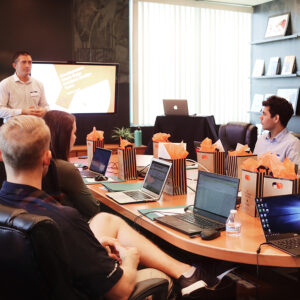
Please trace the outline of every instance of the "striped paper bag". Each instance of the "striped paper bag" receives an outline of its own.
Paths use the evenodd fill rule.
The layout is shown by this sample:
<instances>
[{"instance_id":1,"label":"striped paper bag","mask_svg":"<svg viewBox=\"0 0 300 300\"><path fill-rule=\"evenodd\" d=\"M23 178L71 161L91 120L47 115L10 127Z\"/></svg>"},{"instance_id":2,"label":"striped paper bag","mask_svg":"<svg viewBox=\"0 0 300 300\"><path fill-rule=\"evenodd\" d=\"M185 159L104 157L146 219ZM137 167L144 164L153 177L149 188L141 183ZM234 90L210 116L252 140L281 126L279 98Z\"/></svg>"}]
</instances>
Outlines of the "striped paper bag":
<instances>
[{"instance_id":1,"label":"striped paper bag","mask_svg":"<svg viewBox=\"0 0 300 300\"><path fill-rule=\"evenodd\" d=\"M299 192L299 184L300 180L299 178L295 179L291 179L279 178L269 176L265 176L263 182L263 196L265 197L281 195L294 194L298 194Z\"/></svg>"},{"instance_id":2,"label":"striped paper bag","mask_svg":"<svg viewBox=\"0 0 300 300\"><path fill-rule=\"evenodd\" d=\"M206 152L198 151L197 154L198 169L201 170L225 175L225 152L218 152L220 151L214 152Z\"/></svg>"},{"instance_id":3,"label":"striped paper bag","mask_svg":"<svg viewBox=\"0 0 300 300\"><path fill-rule=\"evenodd\" d=\"M100 140L100 139L96 140L87 140L87 150L88 162L88 166L89 168L95 151L96 147L100 148L104 148L104 139Z\"/></svg>"},{"instance_id":4,"label":"striped paper bag","mask_svg":"<svg viewBox=\"0 0 300 300\"><path fill-rule=\"evenodd\" d=\"M123 149L118 149L118 169L119 173L118 177L124 180L132 180L137 179L136 155L136 150L132 145L128 145Z\"/></svg>"},{"instance_id":5,"label":"striped paper bag","mask_svg":"<svg viewBox=\"0 0 300 300\"><path fill-rule=\"evenodd\" d=\"M172 165L164 190L167 194L174 195L182 195L187 193L187 187L186 166L186 160L187 159L184 158L180 159L173 159L169 160L172 164Z\"/></svg>"},{"instance_id":6,"label":"striped paper bag","mask_svg":"<svg viewBox=\"0 0 300 300\"><path fill-rule=\"evenodd\" d=\"M241 189L242 193L241 202L241 210L251 216L256 217L257 215L255 203L255 199L263 196L263 179L265 175L265 173L261 172L255 172L244 170L242 170L241 183Z\"/></svg>"}]
</instances>

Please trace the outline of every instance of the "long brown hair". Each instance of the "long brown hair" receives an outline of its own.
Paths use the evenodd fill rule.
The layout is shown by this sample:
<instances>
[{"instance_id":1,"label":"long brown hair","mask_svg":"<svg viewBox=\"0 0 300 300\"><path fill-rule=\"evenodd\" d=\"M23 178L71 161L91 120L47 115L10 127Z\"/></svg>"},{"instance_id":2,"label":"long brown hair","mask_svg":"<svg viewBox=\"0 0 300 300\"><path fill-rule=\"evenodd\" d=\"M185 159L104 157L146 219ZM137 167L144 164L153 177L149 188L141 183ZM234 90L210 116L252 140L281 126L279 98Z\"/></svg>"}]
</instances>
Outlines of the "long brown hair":
<instances>
[{"instance_id":1,"label":"long brown hair","mask_svg":"<svg viewBox=\"0 0 300 300\"><path fill-rule=\"evenodd\" d=\"M43 118L50 129L51 134L51 138L50 149L52 153L52 158L57 159L68 160L70 149L70 140L74 122L76 117L68 113L61 111L55 110L51 110L46 113Z\"/></svg>"}]
</instances>

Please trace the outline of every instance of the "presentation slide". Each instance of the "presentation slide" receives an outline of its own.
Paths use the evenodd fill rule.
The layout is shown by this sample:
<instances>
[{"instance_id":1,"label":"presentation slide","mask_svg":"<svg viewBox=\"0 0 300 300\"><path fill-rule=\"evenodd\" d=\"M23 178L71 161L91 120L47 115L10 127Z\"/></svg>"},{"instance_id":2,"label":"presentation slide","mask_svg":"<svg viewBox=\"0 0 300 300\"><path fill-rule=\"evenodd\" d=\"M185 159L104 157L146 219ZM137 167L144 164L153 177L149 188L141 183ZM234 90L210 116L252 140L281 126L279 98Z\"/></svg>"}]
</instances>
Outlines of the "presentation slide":
<instances>
[{"instance_id":1,"label":"presentation slide","mask_svg":"<svg viewBox=\"0 0 300 300\"><path fill-rule=\"evenodd\" d=\"M31 75L36 79L42 82L44 86L47 101L51 109L62 110L71 113L115 113L117 70L117 65L104 65L49 63L33 63Z\"/></svg>"}]
</instances>

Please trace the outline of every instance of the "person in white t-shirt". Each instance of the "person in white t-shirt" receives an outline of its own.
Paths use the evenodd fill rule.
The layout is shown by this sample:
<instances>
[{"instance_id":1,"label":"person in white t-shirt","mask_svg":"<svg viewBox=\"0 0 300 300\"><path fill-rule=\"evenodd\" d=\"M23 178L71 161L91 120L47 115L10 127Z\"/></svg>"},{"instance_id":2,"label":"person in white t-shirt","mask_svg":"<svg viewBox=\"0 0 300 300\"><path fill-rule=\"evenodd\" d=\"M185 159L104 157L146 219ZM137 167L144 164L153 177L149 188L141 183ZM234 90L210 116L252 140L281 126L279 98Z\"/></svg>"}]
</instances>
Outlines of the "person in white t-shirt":
<instances>
[{"instance_id":1,"label":"person in white t-shirt","mask_svg":"<svg viewBox=\"0 0 300 300\"><path fill-rule=\"evenodd\" d=\"M5 123L10 117L22 114L25 115L32 115L42 117L49 108L45 95L44 88L41 82L31 77L32 58L28 51L18 51L13 55L12 66L17 71L13 75L8 77L1 81L0 86L0 118L3 118Z\"/></svg>"}]
</instances>

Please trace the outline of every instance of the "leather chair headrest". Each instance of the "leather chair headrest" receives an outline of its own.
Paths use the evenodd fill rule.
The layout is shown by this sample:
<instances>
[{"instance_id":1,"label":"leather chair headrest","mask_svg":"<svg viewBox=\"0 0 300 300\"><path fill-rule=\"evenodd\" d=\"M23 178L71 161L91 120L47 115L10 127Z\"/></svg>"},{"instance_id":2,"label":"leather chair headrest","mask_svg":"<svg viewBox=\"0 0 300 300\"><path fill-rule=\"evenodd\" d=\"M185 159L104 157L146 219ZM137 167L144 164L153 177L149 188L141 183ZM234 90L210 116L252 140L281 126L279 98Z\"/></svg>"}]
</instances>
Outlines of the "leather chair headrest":
<instances>
[{"instance_id":1,"label":"leather chair headrest","mask_svg":"<svg viewBox=\"0 0 300 300\"><path fill-rule=\"evenodd\" d=\"M26 231L30 229L36 224L41 221L45 220L52 221L52 219L48 217L29 214L26 210L22 209L5 206L0 204L0 225L2 224L17 229Z\"/></svg>"}]
</instances>

